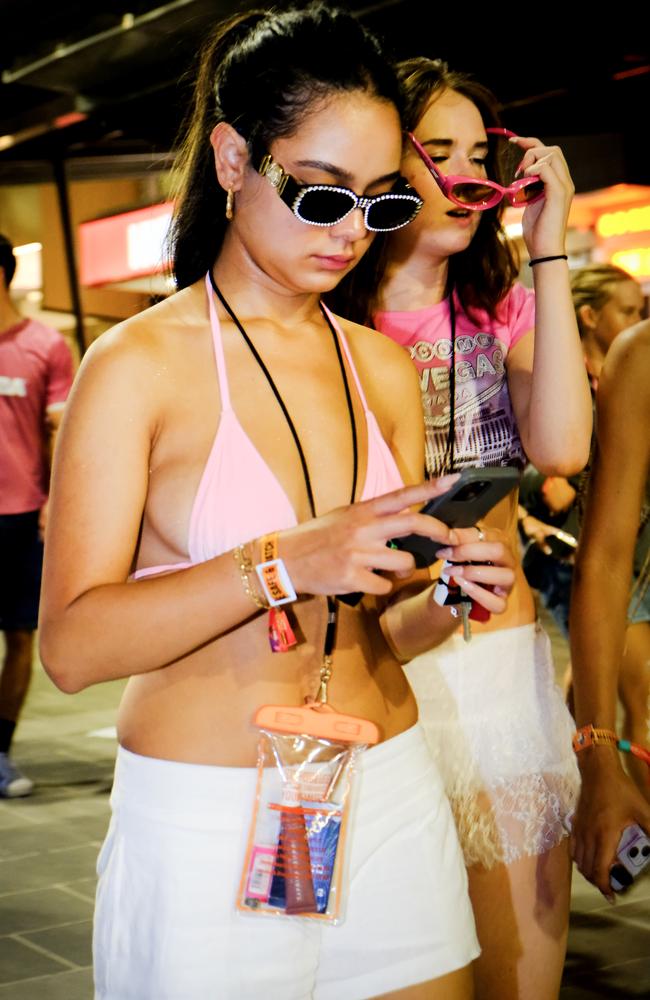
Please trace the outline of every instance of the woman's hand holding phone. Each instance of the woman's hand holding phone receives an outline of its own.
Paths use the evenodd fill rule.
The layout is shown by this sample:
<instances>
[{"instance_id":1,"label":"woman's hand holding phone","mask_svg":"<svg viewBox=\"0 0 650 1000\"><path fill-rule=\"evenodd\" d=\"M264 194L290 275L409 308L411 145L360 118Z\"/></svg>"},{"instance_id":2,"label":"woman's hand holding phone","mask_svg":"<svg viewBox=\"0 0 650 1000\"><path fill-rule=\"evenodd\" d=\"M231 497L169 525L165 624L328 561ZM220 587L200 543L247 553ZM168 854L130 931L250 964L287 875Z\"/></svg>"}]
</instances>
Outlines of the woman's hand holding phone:
<instances>
[{"instance_id":1,"label":"woman's hand holding phone","mask_svg":"<svg viewBox=\"0 0 650 1000\"><path fill-rule=\"evenodd\" d=\"M446 572L459 586L474 606L468 616L476 618L476 613L484 609L491 614L502 614L506 609L508 596L514 584L516 557L505 534L498 529L473 527L454 529L454 544L435 547L438 557L449 560ZM404 663L447 639L460 622L435 596L441 583L431 581L430 574L423 571L403 588L397 591L382 615L382 630L392 650ZM463 616L463 635L468 634Z\"/></svg>"},{"instance_id":2,"label":"woman's hand holding phone","mask_svg":"<svg viewBox=\"0 0 650 1000\"><path fill-rule=\"evenodd\" d=\"M367 501L355 503L302 523L279 534L280 552L296 592L306 594L347 594L352 591L385 596L393 589L392 581L380 573L385 573L404 578L411 576L415 568L415 560L412 554L389 544L392 538L415 535L427 541L435 550L442 545L455 544L457 540L454 530L440 520L423 513L418 509L432 499L444 494L456 483L458 476L454 475L404 488Z\"/></svg>"},{"instance_id":3,"label":"woman's hand holding phone","mask_svg":"<svg viewBox=\"0 0 650 1000\"><path fill-rule=\"evenodd\" d=\"M307 594L338 594L346 603L356 604L362 594L389 595L393 582L382 573L404 578L411 576L419 561L412 551L402 548L400 543L414 539L426 544L431 563L438 557L461 564L454 573L470 598L495 614L505 610L507 596L514 583L514 556L501 532L495 529L480 531L475 527L456 528L447 524L439 514L425 513L429 506L444 501L439 513L444 513L444 505L450 498L455 505L460 501L463 517L469 518L468 507L480 517L479 507L489 509L488 492L493 503L513 487L511 470L467 470L461 476L452 475L395 491L380 497L341 508L280 533L280 551L296 591ZM500 483L496 489L492 481Z\"/></svg>"},{"instance_id":4,"label":"woman's hand holding phone","mask_svg":"<svg viewBox=\"0 0 650 1000\"><path fill-rule=\"evenodd\" d=\"M500 529L471 527L453 529L459 544L442 548L436 552L437 557L453 564L453 577L471 600L479 604L491 613L500 614L506 610L508 596L514 585L516 559L506 535Z\"/></svg>"}]
</instances>

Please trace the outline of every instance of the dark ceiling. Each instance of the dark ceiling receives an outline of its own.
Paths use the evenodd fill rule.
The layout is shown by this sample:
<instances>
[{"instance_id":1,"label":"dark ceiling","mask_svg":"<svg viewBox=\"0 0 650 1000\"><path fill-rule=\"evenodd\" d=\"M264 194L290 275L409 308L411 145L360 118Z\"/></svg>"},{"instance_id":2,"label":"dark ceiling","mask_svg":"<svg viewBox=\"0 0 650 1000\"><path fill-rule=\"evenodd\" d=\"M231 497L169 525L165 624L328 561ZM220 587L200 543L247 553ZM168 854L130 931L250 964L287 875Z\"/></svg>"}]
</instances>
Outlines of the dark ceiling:
<instances>
[{"instance_id":1,"label":"dark ceiling","mask_svg":"<svg viewBox=\"0 0 650 1000\"><path fill-rule=\"evenodd\" d=\"M97 168L107 167L106 157L120 157L125 164L169 152L188 99L187 72L210 25L234 11L264 5L213 0L131 0L79 4L61 0L46 4L30 0L0 0L0 183L42 179L52 162L66 160L73 175L94 162ZM504 105L504 122L515 130L553 140L562 137L579 191L621 182L650 184L647 140L650 103L649 15L624 11L625 25L615 26L613 9L593 30L583 22L601 18L581 4L565 4L561 15L539 4L441 3L388 0L372 4L348 3L386 42L395 57L421 54L444 57L453 68L470 71L495 91Z\"/></svg>"}]
</instances>

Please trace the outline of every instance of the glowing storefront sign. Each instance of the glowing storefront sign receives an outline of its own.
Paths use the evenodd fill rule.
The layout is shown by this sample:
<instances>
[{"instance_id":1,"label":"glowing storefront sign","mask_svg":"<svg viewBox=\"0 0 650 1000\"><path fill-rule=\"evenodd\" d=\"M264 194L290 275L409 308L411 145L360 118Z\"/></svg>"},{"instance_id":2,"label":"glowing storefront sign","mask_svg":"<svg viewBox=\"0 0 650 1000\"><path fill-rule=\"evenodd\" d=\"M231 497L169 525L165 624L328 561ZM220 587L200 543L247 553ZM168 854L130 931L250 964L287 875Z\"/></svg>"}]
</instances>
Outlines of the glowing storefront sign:
<instances>
[{"instance_id":1,"label":"glowing storefront sign","mask_svg":"<svg viewBox=\"0 0 650 1000\"><path fill-rule=\"evenodd\" d=\"M643 232L650 231L650 205L644 205L619 211L603 213L596 222L596 232L600 237L605 238Z\"/></svg>"},{"instance_id":2,"label":"glowing storefront sign","mask_svg":"<svg viewBox=\"0 0 650 1000\"><path fill-rule=\"evenodd\" d=\"M16 260L16 270L12 285L12 291L27 291L40 290L42 286L42 244L37 241L32 243L15 246L14 253Z\"/></svg>"},{"instance_id":3,"label":"glowing storefront sign","mask_svg":"<svg viewBox=\"0 0 650 1000\"><path fill-rule=\"evenodd\" d=\"M650 246L647 247L624 249L619 250L611 254L610 261L616 266L620 267L637 278L645 278L650 277Z\"/></svg>"},{"instance_id":4,"label":"glowing storefront sign","mask_svg":"<svg viewBox=\"0 0 650 1000\"><path fill-rule=\"evenodd\" d=\"M172 214L172 202L153 206L83 223L79 227L80 267L80 281L83 286L103 285L163 271L165 264L165 252L164 245Z\"/></svg>"}]
</instances>

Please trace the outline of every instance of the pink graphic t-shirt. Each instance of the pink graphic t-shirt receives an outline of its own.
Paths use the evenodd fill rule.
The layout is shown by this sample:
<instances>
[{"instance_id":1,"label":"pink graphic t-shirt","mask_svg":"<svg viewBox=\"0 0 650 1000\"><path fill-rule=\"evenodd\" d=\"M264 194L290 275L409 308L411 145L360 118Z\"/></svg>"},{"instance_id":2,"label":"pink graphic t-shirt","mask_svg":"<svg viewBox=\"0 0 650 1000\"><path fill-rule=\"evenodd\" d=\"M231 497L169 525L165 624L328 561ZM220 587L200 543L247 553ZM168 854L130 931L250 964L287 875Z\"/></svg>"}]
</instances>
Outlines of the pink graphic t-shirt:
<instances>
[{"instance_id":1,"label":"pink graphic t-shirt","mask_svg":"<svg viewBox=\"0 0 650 1000\"><path fill-rule=\"evenodd\" d=\"M73 372L72 358L64 338L56 331L35 320L25 320L0 333L0 514L22 513L41 508L47 496L47 456L46 411L63 406L72 382Z\"/></svg>"},{"instance_id":2,"label":"pink graphic t-shirt","mask_svg":"<svg viewBox=\"0 0 650 1000\"><path fill-rule=\"evenodd\" d=\"M473 310L474 320L464 314L455 296L455 405L454 470L475 466L525 466L526 460L511 404L506 374L506 359L508 352L526 332L534 328L534 293L516 283L500 304L497 320L491 319L484 310ZM412 311L375 313L374 326L408 351L420 374L426 433L426 461L428 474L434 476L449 470L451 457L449 449L451 333L449 301L445 300L439 304Z\"/></svg>"}]
</instances>

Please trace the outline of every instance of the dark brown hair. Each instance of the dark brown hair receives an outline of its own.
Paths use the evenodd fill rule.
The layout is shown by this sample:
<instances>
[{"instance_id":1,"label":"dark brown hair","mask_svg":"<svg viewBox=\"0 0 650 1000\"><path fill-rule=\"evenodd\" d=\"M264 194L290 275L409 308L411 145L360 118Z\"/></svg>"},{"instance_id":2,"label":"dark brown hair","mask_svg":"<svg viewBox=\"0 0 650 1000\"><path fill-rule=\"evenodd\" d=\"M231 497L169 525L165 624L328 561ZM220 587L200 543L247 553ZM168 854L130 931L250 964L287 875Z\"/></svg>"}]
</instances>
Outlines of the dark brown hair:
<instances>
[{"instance_id":1,"label":"dark brown hair","mask_svg":"<svg viewBox=\"0 0 650 1000\"><path fill-rule=\"evenodd\" d=\"M335 92L362 91L394 104L399 110L400 92L395 72L382 54L377 40L350 13L318 3L281 12L255 11L237 15L220 24L201 54L193 105L187 121L177 163L176 206L168 243L177 285L180 289L198 280L214 263L222 244L226 226L225 213L226 194L217 181L209 135L218 122L227 121L246 139L253 164L259 163L275 139L295 134L309 110Z\"/></svg>"},{"instance_id":2,"label":"dark brown hair","mask_svg":"<svg viewBox=\"0 0 650 1000\"><path fill-rule=\"evenodd\" d=\"M0 268L4 271L5 287L9 288L16 269L16 260L12 244L6 236L0 234Z\"/></svg>"}]
</instances>

